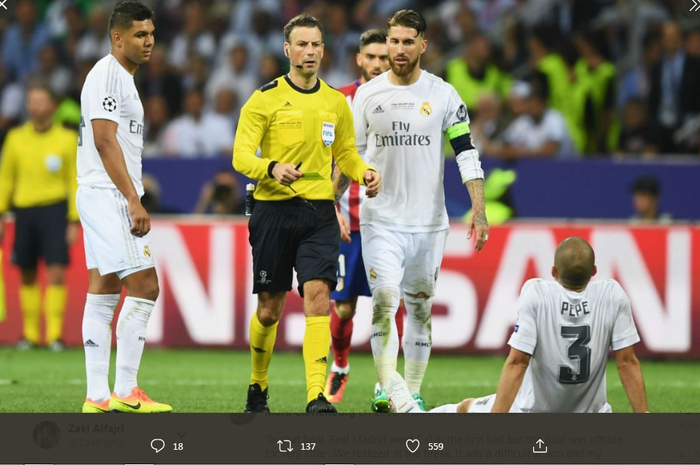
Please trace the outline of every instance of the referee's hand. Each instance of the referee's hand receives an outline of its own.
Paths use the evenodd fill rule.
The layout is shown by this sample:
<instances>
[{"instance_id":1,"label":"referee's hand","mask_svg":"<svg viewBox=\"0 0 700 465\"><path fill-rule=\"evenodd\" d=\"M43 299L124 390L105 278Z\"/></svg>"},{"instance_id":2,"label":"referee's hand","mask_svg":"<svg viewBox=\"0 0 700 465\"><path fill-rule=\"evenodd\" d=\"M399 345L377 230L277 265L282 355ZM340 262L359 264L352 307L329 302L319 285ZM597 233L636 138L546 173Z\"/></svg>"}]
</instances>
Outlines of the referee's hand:
<instances>
[{"instance_id":1,"label":"referee's hand","mask_svg":"<svg viewBox=\"0 0 700 465\"><path fill-rule=\"evenodd\" d=\"M379 192L382 184L382 179L380 174L372 170L366 170L364 176L365 184L367 188L366 193L367 197L371 198L376 197Z\"/></svg>"},{"instance_id":2,"label":"referee's hand","mask_svg":"<svg viewBox=\"0 0 700 465\"><path fill-rule=\"evenodd\" d=\"M295 181L303 177L303 173L296 169L295 165L291 164L276 163L272 170L272 173L275 179L281 184L285 186L289 186Z\"/></svg>"},{"instance_id":3,"label":"referee's hand","mask_svg":"<svg viewBox=\"0 0 700 465\"><path fill-rule=\"evenodd\" d=\"M149 216L141 204L139 198L133 201L129 201L128 206L129 214L131 218L131 223L132 225L130 230L131 234L140 237L146 236L151 228Z\"/></svg>"}]
</instances>

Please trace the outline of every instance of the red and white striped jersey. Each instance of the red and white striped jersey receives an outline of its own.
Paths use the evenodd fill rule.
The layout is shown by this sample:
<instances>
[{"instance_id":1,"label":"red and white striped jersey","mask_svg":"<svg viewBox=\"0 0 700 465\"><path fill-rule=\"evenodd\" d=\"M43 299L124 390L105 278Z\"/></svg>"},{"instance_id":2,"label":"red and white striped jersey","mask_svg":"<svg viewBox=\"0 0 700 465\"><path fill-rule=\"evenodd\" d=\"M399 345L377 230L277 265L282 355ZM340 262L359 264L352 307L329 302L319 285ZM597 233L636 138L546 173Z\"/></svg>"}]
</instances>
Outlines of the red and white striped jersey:
<instances>
[{"instance_id":1,"label":"red and white striped jersey","mask_svg":"<svg viewBox=\"0 0 700 465\"><path fill-rule=\"evenodd\" d=\"M360 212L365 196L366 187L356 181L352 181L351 184L338 203L337 207L350 226L352 232L360 231ZM356 92L360 85L359 78L352 83L337 89L345 95L350 106L352 107L352 101Z\"/></svg>"}]
</instances>

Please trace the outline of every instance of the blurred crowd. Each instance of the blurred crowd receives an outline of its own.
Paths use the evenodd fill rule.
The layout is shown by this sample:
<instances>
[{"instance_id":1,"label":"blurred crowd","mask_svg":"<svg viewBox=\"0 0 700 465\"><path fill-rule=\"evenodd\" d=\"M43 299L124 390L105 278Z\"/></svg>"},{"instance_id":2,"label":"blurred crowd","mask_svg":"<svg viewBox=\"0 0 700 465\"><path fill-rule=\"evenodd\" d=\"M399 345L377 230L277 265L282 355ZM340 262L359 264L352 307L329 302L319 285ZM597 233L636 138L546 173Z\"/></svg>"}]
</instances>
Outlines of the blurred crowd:
<instances>
[{"instance_id":1,"label":"blurred crowd","mask_svg":"<svg viewBox=\"0 0 700 465\"><path fill-rule=\"evenodd\" d=\"M428 47L422 66L453 84L469 108L474 139L483 156L510 160L525 157L653 157L670 154L695 154L700 152L700 24L681 10L682 2L670 0L365 0L146 0L156 11L156 46L149 63L135 76L145 109L145 157L230 157L240 108L255 89L285 72L282 26L302 10L318 17L324 25L325 55L319 75L331 85L340 87L353 81L359 73L354 60L360 34L370 27L385 27L387 18L401 8L417 8L428 19ZM62 99L56 117L63 124L78 126L80 91L88 70L111 49L106 28L114 0L15 0L11 15L0 16L0 140L10 128L25 120L25 85L34 78L45 80ZM212 188L201 195L215 199L223 191ZM210 211L216 208L202 200L198 208Z\"/></svg>"}]
</instances>

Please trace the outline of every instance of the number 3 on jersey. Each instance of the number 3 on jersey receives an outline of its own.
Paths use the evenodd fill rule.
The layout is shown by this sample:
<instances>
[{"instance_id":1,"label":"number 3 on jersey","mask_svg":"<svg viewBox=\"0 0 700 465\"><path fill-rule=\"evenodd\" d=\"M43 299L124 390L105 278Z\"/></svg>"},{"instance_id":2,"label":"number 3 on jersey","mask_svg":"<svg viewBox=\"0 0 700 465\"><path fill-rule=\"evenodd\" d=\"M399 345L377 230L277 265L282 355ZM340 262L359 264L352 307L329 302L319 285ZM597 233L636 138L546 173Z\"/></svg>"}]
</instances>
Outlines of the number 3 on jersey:
<instances>
[{"instance_id":1,"label":"number 3 on jersey","mask_svg":"<svg viewBox=\"0 0 700 465\"><path fill-rule=\"evenodd\" d=\"M574 339L568 347L567 354L569 359L579 361L579 369L577 373L570 367L566 365L559 365L558 382L565 384L577 384L586 382L590 374L590 359L591 351L590 347L586 346L590 341L590 325L582 325L580 326L561 326L561 337L569 339Z\"/></svg>"}]
</instances>

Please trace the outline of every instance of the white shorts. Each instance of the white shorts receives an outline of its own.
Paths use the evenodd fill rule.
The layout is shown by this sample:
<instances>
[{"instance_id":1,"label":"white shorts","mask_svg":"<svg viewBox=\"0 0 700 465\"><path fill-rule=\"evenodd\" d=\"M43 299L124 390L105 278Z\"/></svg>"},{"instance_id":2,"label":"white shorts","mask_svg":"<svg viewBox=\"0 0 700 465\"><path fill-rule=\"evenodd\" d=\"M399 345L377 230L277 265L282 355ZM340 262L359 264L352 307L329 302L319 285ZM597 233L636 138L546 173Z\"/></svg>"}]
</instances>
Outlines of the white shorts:
<instances>
[{"instance_id":1,"label":"white shorts","mask_svg":"<svg viewBox=\"0 0 700 465\"><path fill-rule=\"evenodd\" d=\"M496 393L488 396L477 398L473 404L469 407L468 413L490 413L496 400ZM510 408L509 413L527 413L517 406L517 396L516 400ZM612 409L609 403L606 402L597 413L612 413Z\"/></svg>"},{"instance_id":2,"label":"white shorts","mask_svg":"<svg viewBox=\"0 0 700 465\"><path fill-rule=\"evenodd\" d=\"M467 413L491 413L494 404L496 399L496 393L488 396L476 398L470 407ZM509 411L509 413L522 413L522 411L518 408L514 402Z\"/></svg>"},{"instance_id":3,"label":"white shorts","mask_svg":"<svg viewBox=\"0 0 700 465\"><path fill-rule=\"evenodd\" d=\"M131 223L126 198L116 189L95 188L84 186L79 186L76 196L76 204L83 229L87 269L97 268L102 276L112 273L116 273L120 279L139 271L154 267L154 260L148 235L140 238L130 234Z\"/></svg>"},{"instance_id":4,"label":"white shorts","mask_svg":"<svg viewBox=\"0 0 700 465\"><path fill-rule=\"evenodd\" d=\"M406 293L411 294L425 293L429 297L435 296L435 286L443 256L448 230L423 233L412 233L393 231L381 225L375 223L361 225L361 234L363 258L368 281L371 291L385 287L399 287L402 298Z\"/></svg>"}]
</instances>

